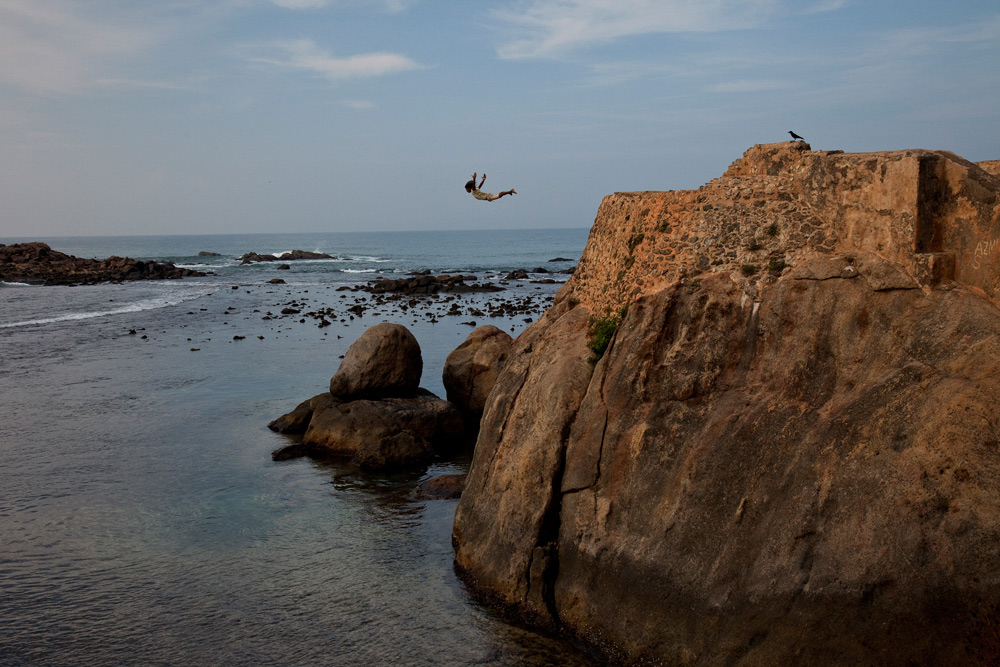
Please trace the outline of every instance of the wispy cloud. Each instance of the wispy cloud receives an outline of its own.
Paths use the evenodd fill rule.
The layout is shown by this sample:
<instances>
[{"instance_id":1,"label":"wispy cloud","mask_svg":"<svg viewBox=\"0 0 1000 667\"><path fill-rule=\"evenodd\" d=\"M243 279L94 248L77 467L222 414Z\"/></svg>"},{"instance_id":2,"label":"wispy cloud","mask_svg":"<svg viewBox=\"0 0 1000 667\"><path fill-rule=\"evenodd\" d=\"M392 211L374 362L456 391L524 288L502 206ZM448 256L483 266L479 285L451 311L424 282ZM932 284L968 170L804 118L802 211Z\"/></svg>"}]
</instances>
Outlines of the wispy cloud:
<instances>
[{"instance_id":1,"label":"wispy cloud","mask_svg":"<svg viewBox=\"0 0 1000 667\"><path fill-rule=\"evenodd\" d=\"M508 58L550 57L594 45L607 43L629 36L665 33L710 32L749 28L759 25L778 6L778 0L524 0L515 7L494 11L493 16L510 29L510 39L499 48L500 57Z\"/></svg>"},{"instance_id":2,"label":"wispy cloud","mask_svg":"<svg viewBox=\"0 0 1000 667\"><path fill-rule=\"evenodd\" d=\"M271 0L272 3L281 7L294 10L323 8L336 4L333 0ZM411 4L411 0L355 0L355 4L368 4L373 5L391 13L399 12L404 10Z\"/></svg>"},{"instance_id":3,"label":"wispy cloud","mask_svg":"<svg viewBox=\"0 0 1000 667\"><path fill-rule=\"evenodd\" d=\"M142 26L128 25L119 17L114 21L86 15L72 3L58 2L24 2L17 0L0 0L0 82L33 92L54 93L72 93L93 84L98 72L111 61L124 58L141 51L157 40L154 32Z\"/></svg>"},{"instance_id":4,"label":"wispy cloud","mask_svg":"<svg viewBox=\"0 0 1000 667\"><path fill-rule=\"evenodd\" d=\"M386 52L376 52L344 57L335 57L319 47L310 38L277 43L276 48L281 53L276 57L256 57L251 59L257 62L306 71L321 75L332 80L375 77L407 71L422 69L421 65L403 55Z\"/></svg>"}]
</instances>

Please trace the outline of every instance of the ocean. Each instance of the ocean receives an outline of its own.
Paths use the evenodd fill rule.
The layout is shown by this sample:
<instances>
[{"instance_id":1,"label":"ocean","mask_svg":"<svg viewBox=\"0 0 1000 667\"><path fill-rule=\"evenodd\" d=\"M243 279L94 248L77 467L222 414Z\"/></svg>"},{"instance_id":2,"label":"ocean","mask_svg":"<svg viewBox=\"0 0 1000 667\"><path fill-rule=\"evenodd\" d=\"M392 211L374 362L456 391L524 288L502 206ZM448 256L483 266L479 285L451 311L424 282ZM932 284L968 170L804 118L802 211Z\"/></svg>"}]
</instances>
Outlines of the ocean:
<instances>
[{"instance_id":1,"label":"ocean","mask_svg":"<svg viewBox=\"0 0 1000 667\"><path fill-rule=\"evenodd\" d=\"M408 326L421 345L424 368L422 386L444 398L441 374L446 356L478 325L494 324L515 336L545 310L586 244L588 229L1 239L0 244L37 239L64 253L101 259L113 255L170 262L212 274L178 280L68 287L0 284L0 615L0 664L89 665L125 664L440 665L590 665L590 658L565 641L512 625L473 600L454 573L450 534L456 500L428 500L416 493L418 484L437 475L468 470L470 452L439 459L425 468L389 474L364 473L344 463L303 459L274 463L269 453L289 442L265 424L326 388L343 354L367 327L386 320ZM501 292L382 302L356 286L421 270L465 274L506 288ZM242 265L236 258L247 252L283 253L296 249L328 253L337 259ZM306 313L322 310L330 324L324 327ZM518 303L517 313L495 309L497 302ZM506 279L515 268L529 271L528 279Z\"/></svg>"}]
</instances>

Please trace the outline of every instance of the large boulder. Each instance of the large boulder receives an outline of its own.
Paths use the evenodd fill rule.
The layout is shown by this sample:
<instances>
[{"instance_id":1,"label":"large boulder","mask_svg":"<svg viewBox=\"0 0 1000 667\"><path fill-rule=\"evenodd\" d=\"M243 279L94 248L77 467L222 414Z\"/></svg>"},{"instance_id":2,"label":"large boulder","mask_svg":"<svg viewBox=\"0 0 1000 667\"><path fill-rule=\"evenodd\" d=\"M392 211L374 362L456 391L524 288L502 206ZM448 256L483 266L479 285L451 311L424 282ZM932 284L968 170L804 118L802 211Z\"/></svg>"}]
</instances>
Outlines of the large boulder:
<instances>
[{"instance_id":1,"label":"large boulder","mask_svg":"<svg viewBox=\"0 0 1000 667\"><path fill-rule=\"evenodd\" d=\"M268 427L282 433L304 432L301 443L294 443L275 452L271 457L278 461L304 455L346 458L363 468L378 469L425 464L430 462L436 451L449 449L462 438L464 431L461 415L453 405L424 390L420 390L414 397L346 400L325 392L302 403L291 412L271 422Z\"/></svg>"},{"instance_id":2,"label":"large boulder","mask_svg":"<svg viewBox=\"0 0 1000 667\"><path fill-rule=\"evenodd\" d=\"M443 370L443 383L447 392L447 399L456 405L464 413L471 415L477 423L481 416L488 396L495 383L500 370L507 361L513 340L507 333L492 325L484 325L474 330L463 343L448 355Z\"/></svg>"},{"instance_id":3,"label":"large boulder","mask_svg":"<svg viewBox=\"0 0 1000 667\"><path fill-rule=\"evenodd\" d=\"M381 323L366 330L349 348L338 370L330 382L330 393L340 398L373 398L411 396L417 391L422 371L422 355L417 340L405 326L392 323Z\"/></svg>"}]
</instances>

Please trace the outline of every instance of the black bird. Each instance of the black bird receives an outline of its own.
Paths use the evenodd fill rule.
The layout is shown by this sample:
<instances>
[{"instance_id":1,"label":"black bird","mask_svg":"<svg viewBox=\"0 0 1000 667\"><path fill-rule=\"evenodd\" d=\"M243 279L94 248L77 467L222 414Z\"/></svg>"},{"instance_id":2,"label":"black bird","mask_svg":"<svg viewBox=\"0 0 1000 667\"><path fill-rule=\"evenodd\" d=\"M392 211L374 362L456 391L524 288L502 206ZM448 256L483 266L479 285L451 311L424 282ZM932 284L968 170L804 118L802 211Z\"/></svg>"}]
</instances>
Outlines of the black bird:
<instances>
[{"instance_id":1,"label":"black bird","mask_svg":"<svg viewBox=\"0 0 1000 667\"><path fill-rule=\"evenodd\" d=\"M791 136L793 140L800 140L804 141L804 138L792 131L788 131L788 132Z\"/></svg>"}]
</instances>

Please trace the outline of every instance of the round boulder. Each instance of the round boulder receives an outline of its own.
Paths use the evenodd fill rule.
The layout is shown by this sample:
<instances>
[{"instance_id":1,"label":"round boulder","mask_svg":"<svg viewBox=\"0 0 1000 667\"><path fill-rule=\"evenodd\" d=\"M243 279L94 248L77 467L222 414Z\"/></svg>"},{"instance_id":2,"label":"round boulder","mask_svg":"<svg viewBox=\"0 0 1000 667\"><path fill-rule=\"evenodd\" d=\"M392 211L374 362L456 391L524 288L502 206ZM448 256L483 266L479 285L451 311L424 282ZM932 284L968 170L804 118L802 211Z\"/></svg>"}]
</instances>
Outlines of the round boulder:
<instances>
[{"instance_id":1,"label":"round boulder","mask_svg":"<svg viewBox=\"0 0 1000 667\"><path fill-rule=\"evenodd\" d=\"M422 355L417 340L407 328L399 324L381 323L366 330L349 348L338 370L330 382L330 392L335 396L345 398L377 398L399 396L412 396L417 391L422 371Z\"/></svg>"},{"instance_id":2,"label":"round boulder","mask_svg":"<svg viewBox=\"0 0 1000 667\"><path fill-rule=\"evenodd\" d=\"M478 417L482 415L487 398L495 383L497 376L508 358L512 343L512 337L493 325L486 325L476 328L461 345L450 353L445 364L443 374L443 383L447 392L447 399L465 413Z\"/></svg>"}]
</instances>

